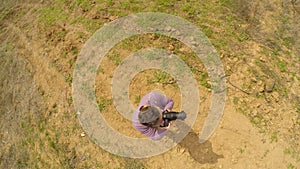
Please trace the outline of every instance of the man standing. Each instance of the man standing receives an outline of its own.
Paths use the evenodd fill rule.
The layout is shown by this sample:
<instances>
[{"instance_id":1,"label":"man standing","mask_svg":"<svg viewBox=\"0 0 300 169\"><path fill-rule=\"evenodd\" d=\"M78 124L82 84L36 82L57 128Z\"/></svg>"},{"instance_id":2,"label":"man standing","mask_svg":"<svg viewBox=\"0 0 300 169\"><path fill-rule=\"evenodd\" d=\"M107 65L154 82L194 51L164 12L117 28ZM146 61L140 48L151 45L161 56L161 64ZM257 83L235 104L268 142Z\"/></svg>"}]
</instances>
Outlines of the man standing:
<instances>
[{"instance_id":1,"label":"man standing","mask_svg":"<svg viewBox=\"0 0 300 169\"><path fill-rule=\"evenodd\" d=\"M162 112L166 110L171 111L175 102L172 99L165 96L159 93L155 92L150 92L142 98L137 109L135 111L132 118L133 127L140 132L148 137L153 140L159 140L164 136L171 125L171 121L169 125L170 126L162 127L164 122L162 116Z\"/></svg>"}]
</instances>

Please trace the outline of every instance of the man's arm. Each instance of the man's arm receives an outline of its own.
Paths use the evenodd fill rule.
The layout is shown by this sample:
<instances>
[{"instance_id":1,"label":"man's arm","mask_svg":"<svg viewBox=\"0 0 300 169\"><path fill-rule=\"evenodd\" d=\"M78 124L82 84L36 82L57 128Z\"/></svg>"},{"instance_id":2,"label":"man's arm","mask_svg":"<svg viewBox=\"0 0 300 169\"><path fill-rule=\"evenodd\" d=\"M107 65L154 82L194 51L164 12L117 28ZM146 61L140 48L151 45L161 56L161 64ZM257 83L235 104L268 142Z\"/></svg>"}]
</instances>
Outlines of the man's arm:
<instances>
[{"instance_id":1,"label":"man's arm","mask_svg":"<svg viewBox=\"0 0 300 169\"><path fill-rule=\"evenodd\" d=\"M157 92L153 92L152 91L150 100L152 104L157 106L164 110L172 110L172 109L174 105L174 101L172 99Z\"/></svg>"},{"instance_id":2,"label":"man's arm","mask_svg":"<svg viewBox=\"0 0 300 169\"><path fill-rule=\"evenodd\" d=\"M159 140L166 134L167 130L163 129L156 129L151 127L145 126L139 123L134 123L133 125L136 130L137 130L148 137L153 140Z\"/></svg>"}]
</instances>

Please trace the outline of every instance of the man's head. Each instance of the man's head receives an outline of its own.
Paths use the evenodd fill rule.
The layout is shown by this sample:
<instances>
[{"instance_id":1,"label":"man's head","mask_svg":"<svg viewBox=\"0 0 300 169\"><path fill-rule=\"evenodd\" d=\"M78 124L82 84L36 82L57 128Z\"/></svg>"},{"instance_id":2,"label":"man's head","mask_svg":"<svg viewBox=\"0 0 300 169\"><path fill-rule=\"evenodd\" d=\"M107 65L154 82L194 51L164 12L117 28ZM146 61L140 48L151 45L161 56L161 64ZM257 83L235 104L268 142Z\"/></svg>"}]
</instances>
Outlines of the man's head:
<instances>
[{"instance_id":1,"label":"man's head","mask_svg":"<svg viewBox=\"0 0 300 169\"><path fill-rule=\"evenodd\" d=\"M138 116L140 123L146 126L153 127L155 127L159 121L161 116L161 112L157 107L144 105L144 106L141 107Z\"/></svg>"}]
</instances>

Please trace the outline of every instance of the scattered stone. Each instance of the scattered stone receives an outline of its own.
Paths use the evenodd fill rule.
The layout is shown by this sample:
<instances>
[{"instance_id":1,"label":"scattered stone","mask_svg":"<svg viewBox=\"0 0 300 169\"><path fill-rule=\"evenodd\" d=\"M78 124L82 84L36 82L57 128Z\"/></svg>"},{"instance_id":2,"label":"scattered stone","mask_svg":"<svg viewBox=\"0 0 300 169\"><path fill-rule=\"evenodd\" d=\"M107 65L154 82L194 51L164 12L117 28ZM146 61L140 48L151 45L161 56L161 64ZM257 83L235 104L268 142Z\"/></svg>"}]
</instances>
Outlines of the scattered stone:
<instances>
[{"instance_id":1,"label":"scattered stone","mask_svg":"<svg viewBox=\"0 0 300 169\"><path fill-rule=\"evenodd\" d=\"M252 82L257 83L257 79L254 77L252 77L251 80Z\"/></svg>"},{"instance_id":2,"label":"scattered stone","mask_svg":"<svg viewBox=\"0 0 300 169\"><path fill-rule=\"evenodd\" d=\"M182 36L181 35L180 31L176 31L175 34L175 36L180 37L178 36Z\"/></svg>"},{"instance_id":3,"label":"scattered stone","mask_svg":"<svg viewBox=\"0 0 300 169\"><path fill-rule=\"evenodd\" d=\"M189 48L185 46L182 47L178 49L180 50L178 51L183 52L189 52Z\"/></svg>"},{"instance_id":4,"label":"scattered stone","mask_svg":"<svg viewBox=\"0 0 300 169\"><path fill-rule=\"evenodd\" d=\"M253 113L253 117L256 117L258 115L258 111L257 110L253 110L252 115Z\"/></svg>"},{"instance_id":5,"label":"scattered stone","mask_svg":"<svg viewBox=\"0 0 300 169\"><path fill-rule=\"evenodd\" d=\"M266 62L265 58L261 57L258 59L262 62Z\"/></svg>"},{"instance_id":6,"label":"scattered stone","mask_svg":"<svg viewBox=\"0 0 300 169\"><path fill-rule=\"evenodd\" d=\"M263 104L259 103L255 106L258 108L262 106L261 105Z\"/></svg>"},{"instance_id":7,"label":"scattered stone","mask_svg":"<svg viewBox=\"0 0 300 169\"><path fill-rule=\"evenodd\" d=\"M237 56L236 58L235 56L233 59L233 62L237 62L238 60Z\"/></svg>"},{"instance_id":8,"label":"scattered stone","mask_svg":"<svg viewBox=\"0 0 300 169\"><path fill-rule=\"evenodd\" d=\"M232 161L235 165L238 161L237 159L232 159Z\"/></svg>"},{"instance_id":9,"label":"scattered stone","mask_svg":"<svg viewBox=\"0 0 300 169\"><path fill-rule=\"evenodd\" d=\"M276 81L272 79L269 79L265 81L264 90L264 91L269 93L272 92L275 86Z\"/></svg>"},{"instance_id":10,"label":"scattered stone","mask_svg":"<svg viewBox=\"0 0 300 169\"><path fill-rule=\"evenodd\" d=\"M109 19L111 21L118 19L118 16L109 16L108 20Z\"/></svg>"},{"instance_id":11,"label":"scattered stone","mask_svg":"<svg viewBox=\"0 0 300 169\"><path fill-rule=\"evenodd\" d=\"M81 137L85 137L85 133L83 131L80 135Z\"/></svg>"},{"instance_id":12,"label":"scattered stone","mask_svg":"<svg viewBox=\"0 0 300 169\"><path fill-rule=\"evenodd\" d=\"M192 41L191 44L194 46L198 46L199 45L196 41Z\"/></svg>"},{"instance_id":13,"label":"scattered stone","mask_svg":"<svg viewBox=\"0 0 300 169\"><path fill-rule=\"evenodd\" d=\"M168 50L173 51L175 49L174 45L170 44L168 48Z\"/></svg>"},{"instance_id":14,"label":"scattered stone","mask_svg":"<svg viewBox=\"0 0 300 169\"><path fill-rule=\"evenodd\" d=\"M262 81L258 81L257 84L258 93L259 92L264 92L264 83Z\"/></svg>"},{"instance_id":15,"label":"scattered stone","mask_svg":"<svg viewBox=\"0 0 300 169\"><path fill-rule=\"evenodd\" d=\"M169 32L172 31L172 27L168 26L165 28L165 31Z\"/></svg>"},{"instance_id":16,"label":"scattered stone","mask_svg":"<svg viewBox=\"0 0 300 169\"><path fill-rule=\"evenodd\" d=\"M183 154L185 151L185 149L183 148L178 148L177 151L178 153Z\"/></svg>"}]
</instances>

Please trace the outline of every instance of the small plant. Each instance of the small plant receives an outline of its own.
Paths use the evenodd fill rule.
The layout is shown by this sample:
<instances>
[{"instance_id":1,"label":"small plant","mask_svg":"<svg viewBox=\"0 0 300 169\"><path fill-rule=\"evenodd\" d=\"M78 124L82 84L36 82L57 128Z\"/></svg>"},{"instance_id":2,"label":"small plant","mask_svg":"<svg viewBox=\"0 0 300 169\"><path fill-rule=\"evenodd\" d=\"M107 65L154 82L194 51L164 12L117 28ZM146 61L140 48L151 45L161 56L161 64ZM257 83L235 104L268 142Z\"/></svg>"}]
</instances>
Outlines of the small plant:
<instances>
[{"instance_id":1,"label":"small plant","mask_svg":"<svg viewBox=\"0 0 300 169\"><path fill-rule=\"evenodd\" d=\"M69 105L72 104L73 101L72 98L67 98L67 101Z\"/></svg>"},{"instance_id":2,"label":"small plant","mask_svg":"<svg viewBox=\"0 0 300 169\"><path fill-rule=\"evenodd\" d=\"M156 70L152 72L152 76L147 76L147 82L148 84L159 83L165 83L174 82L174 79L167 73L163 71L158 71Z\"/></svg>"},{"instance_id":3,"label":"small plant","mask_svg":"<svg viewBox=\"0 0 300 169\"><path fill-rule=\"evenodd\" d=\"M103 98L102 96L99 101L98 107L100 111L104 110L105 108L111 104L111 100Z\"/></svg>"},{"instance_id":4,"label":"small plant","mask_svg":"<svg viewBox=\"0 0 300 169\"><path fill-rule=\"evenodd\" d=\"M42 22L46 23L48 25L53 25L58 22L66 20L68 17L68 16L63 10L61 7L62 6L56 5L58 6L53 6L45 7L41 9L41 15L39 17L39 21Z\"/></svg>"},{"instance_id":5,"label":"small plant","mask_svg":"<svg viewBox=\"0 0 300 169\"><path fill-rule=\"evenodd\" d=\"M289 155L293 154L292 153L292 150L290 148L286 148L284 151L284 154Z\"/></svg>"},{"instance_id":6,"label":"small plant","mask_svg":"<svg viewBox=\"0 0 300 169\"><path fill-rule=\"evenodd\" d=\"M57 108L57 103L54 103L52 106L52 108Z\"/></svg>"},{"instance_id":7,"label":"small plant","mask_svg":"<svg viewBox=\"0 0 300 169\"><path fill-rule=\"evenodd\" d=\"M68 82L70 85L72 82L72 77L68 74L65 78L66 82Z\"/></svg>"},{"instance_id":8,"label":"small plant","mask_svg":"<svg viewBox=\"0 0 300 169\"><path fill-rule=\"evenodd\" d=\"M277 142L278 140L277 132L273 132L271 135L271 142Z\"/></svg>"},{"instance_id":9,"label":"small plant","mask_svg":"<svg viewBox=\"0 0 300 169\"><path fill-rule=\"evenodd\" d=\"M77 55L78 53L78 49L76 47L72 47L71 52L72 55Z\"/></svg>"},{"instance_id":10,"label":"small plant","mask_svg":"<svg viewBox=\"0 0 300 169\"><path fill-rule=\"evenodd\" d=\"M288 169L295 169L295 166L293 164L289 163L287 166Z\"/></svg>"},{"instance_id":11,"label":"small plant","mask_svg":"<svg viewBox=\"0 0 300 169\"><path fill-rule=\"evenodd\" d=\"M238 104L239 100L239 98L238 97L234 97L233 100L233 102L236 106Z\"/></svg>"},{"instance_id":12,"label":"small plant","mask_svg":"<svg viewBox=\"0 0 300 169\"><path fill-rule=\"evenodd\" d=\"M134 97L134 103L137 104L140 102L141 98L141 97L142 96L138 95Z\"/></svg>"},{"instance_id":13,"label":"small plant","mask_svg":"<svg viewBox=\"0 0 300 169\"><path fill-rule=\"evenodd\" d=\"M262 118L264 117L260 114L259 114L250 120L252 124L253 124L259 128L261 128L262 123L264 119Z\"/></svg>"},{"instance_id":14,"label":"small plant","mask_svg":"<svg viewBox=\"0 0 300 169\"><path fill-rule=\"evenodd\" d=\"M109 60L111 60L115 65L119 65L122 61L120 57L120 54L118 53L114 53L108 56Z\"/></svg>"},{"instance_id":15,"label":"small plant","mask_svg":"<svg viewBox=\"0 0 300 169\"><path fill-rule=\"evenodd\" d=\"M278 66L281 72L286 72L287 70L287 66L285 62L280 60L278 62Z\"/></svg>"},{"instance_id":16,"label":"small plant","mask_svg":"<svg viewBox=\"0 0 300 169\"><path fill-rule=\"evenodd\" d=\"M249 38L247 34L243 33L239 34L237 37L238 41L243 42L243 41L248 39Z\"/></svg>"},{"instance_id":17,"label":"small plant","mask_svg":"<svg viewBox=\"0 0 300 169\"><path fill-rule=\"evenodd\" d=\"M167 82L169 78L169 76L166 72L160 71L159 72L155 72L154 75L157 82L162 82L160 83Z\"/></svg>"},{"instance_id":18,"label":"small plant","mask_svg":"<svg viewBox=\"0 0 300 169\"><path fill-rule=\"evenodd\" d=\"M201 85L209 89L211 89L211 85L209 84L207 78L208 80L208 74L206 73L201 73L199 79L198 79Z\"/></svg>"},{"instance_id":19,"label":"small plant","mask_svg":"<svg viewBox=\"0 0 300 169\"><path fill-rule=\"evenodd\" d=\"M142 161L134 159L126 159L125 162L125 167L123 168L138 169L145 169L147 168L143 165Z\"/></svg>"}]
</instances>

